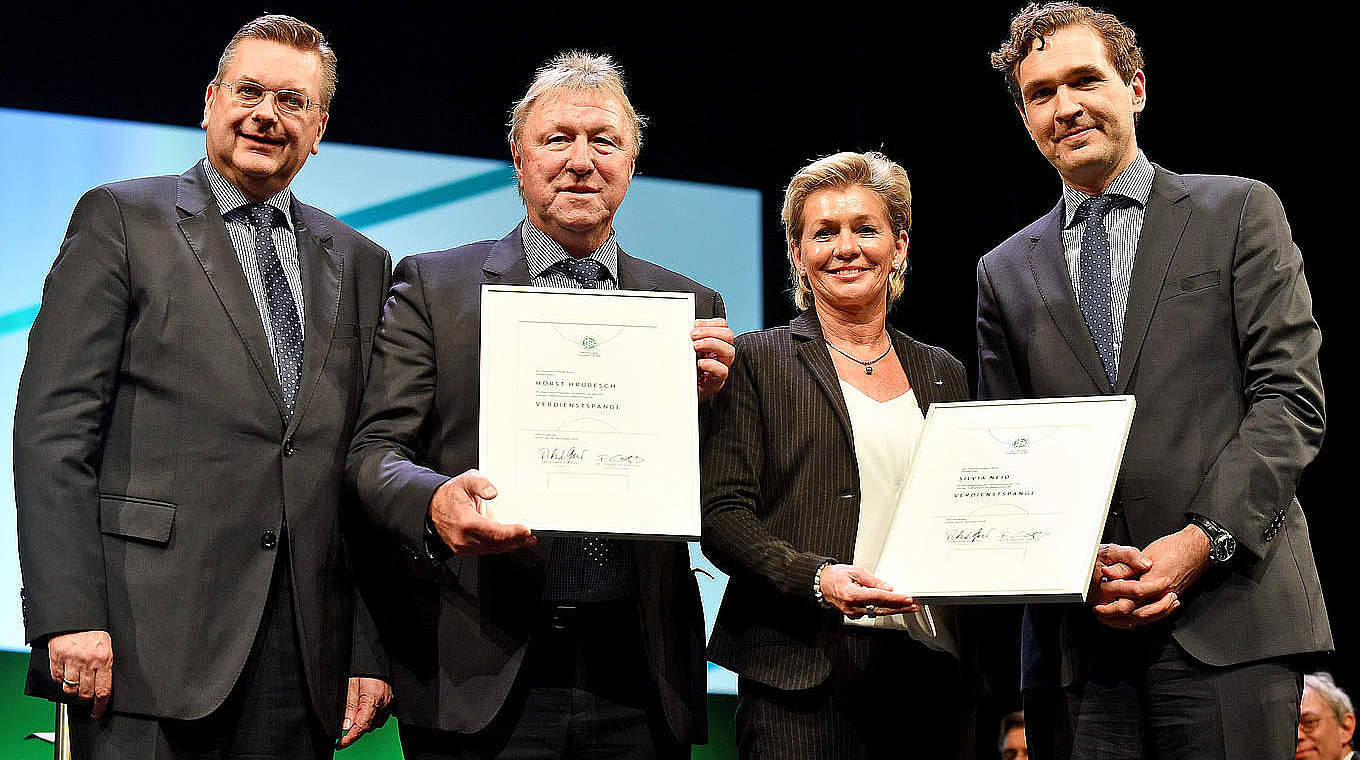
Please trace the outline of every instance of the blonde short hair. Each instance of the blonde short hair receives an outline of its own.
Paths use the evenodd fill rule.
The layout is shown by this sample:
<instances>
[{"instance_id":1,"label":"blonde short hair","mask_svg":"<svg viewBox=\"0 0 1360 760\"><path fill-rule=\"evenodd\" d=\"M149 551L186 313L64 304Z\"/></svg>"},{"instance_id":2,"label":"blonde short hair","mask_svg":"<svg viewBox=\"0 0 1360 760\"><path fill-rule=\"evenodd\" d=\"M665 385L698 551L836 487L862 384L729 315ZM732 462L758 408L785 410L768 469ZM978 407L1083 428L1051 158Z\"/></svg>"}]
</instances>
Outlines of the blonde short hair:
<instances>
[{"instance_id":1,"label":"blonde short hair","mask_svg":"<svg viewBox=\"0 0 1360 760\"><path fill-rule=\"evenodd\" d=\"M812 307L815 299L806 275L794 265L793 250L803 231L805 206L809 197L818 191L859 186L871 191L883 202L894 236L910 231L912 219L910 182L905 169L880 152L872 151L864 153L841 152L818 159L799 170L792 178L785 192L782 217L787 239L793 302L798 309L805 310ZM909 265L905 259L903 265L894 269L889 276L888 305L894 303L902 294Z\"/></svg>"},{"instance_id":2,"label":"blonde short hair","mask_svg":"<svg viewBox=\"0 0 1360 760\"><path fill-rule=\"evenodd\" d=\"M642 145L642 131L647 120L635 111L627 95L622 70L609 55L574 50L558 54L539 69L526 92L512 108L508 124L508 140L518 145L522 137L530 112L537 101L545 95L561 92L599 91L616 99L622 107L627 121L632 131L632 156L635 161Z\"/></svg>"},{"instance_id":3,"label":"blonde short hair","mask_svg":"<svg viewBox=\"0 0 1360 760\"><path fill-rule=\"evenodd\" d=\"M235 58L238 45L244 40L255 39L276 42L301 51L315 53L321 61L321 92L318 100L323 111L327 111L334 95L337 83L337 57L322 33L314 27L292 16L276 14L261 16L247 23L238 30L228 43L219 60L214 81L221 81Z\"/></svg>"}]
</instances>

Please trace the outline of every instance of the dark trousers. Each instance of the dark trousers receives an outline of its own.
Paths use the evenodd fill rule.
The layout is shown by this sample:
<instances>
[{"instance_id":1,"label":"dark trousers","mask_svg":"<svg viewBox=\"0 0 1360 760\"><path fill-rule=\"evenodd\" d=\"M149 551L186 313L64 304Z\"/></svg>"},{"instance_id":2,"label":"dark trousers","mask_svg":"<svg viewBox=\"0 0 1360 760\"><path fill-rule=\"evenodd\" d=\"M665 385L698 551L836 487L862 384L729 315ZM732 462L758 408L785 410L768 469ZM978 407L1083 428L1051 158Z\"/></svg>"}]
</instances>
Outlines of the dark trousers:
<instances>
[{"instance_id":1,"label":"dark trousers","mask_svg":"<svg viewBox=\"0 0 1360 760\"><path fill-rule=\"evenodd\" d=\"M893 758L939 760L972 757L973 689L956 658L929 649L900 631L863 631L848 628L842 636L844 645L827 681L807 690L785 691L744 678L740 679L736 726L740 757L744 760L856 760L860 758Z\"/></svg>"},{"instance_id":2,"label":"dark trousers","mask_svg":"<svg viewBox=\"0 0 1360 760\"><path fill-rule=\"evenodd\" d=\"M279 554L264 615L245 668L223 705L208 716L195 720L173 720L109 712L100 720L91 719L85 706L73 706L70 712L72 755L79 760L301 760L332 757L333 745L314 716L298 650L286 553ZM112 706L117 706L116 650ZM213 657L213 652L203 652L203 657Z\"/></svg>"},{"instance_id":3,"label":"dark trousers","mask_svg":"<svg viewBox=\"0 0 1360 760\"><path fill-rule=\"evenodd\" d=\"M1242 758L1285 760L1294 757L1302 687L1302 674L1288 662L1272 661L1220 668L1203 665L1190 658L1171 638L1168 630L1161 627L1147 631L1102 633L1103 650L1088 663L1085 678L1068 688L1037 689L1024 693L1028 755L1036 760L1238 760Z\"/></svg>"},{"instance_id":4,"label":"dark trousers","mask_svg":"<svg viewBox=\"0 0 1360 760\"><path fill-rule=\"evenodd\" d=\"M531 639L516 685L490 726L477 734L461 734L399 723L403 755L409 760L527 760L569 758L597 760L640 760L689 758L690 746L676 741L661 711L657 688L649 669L635 598L620 601L579 605L575 610L560 606L546 607L541 625Z\"/></svg>"}]
</instances>

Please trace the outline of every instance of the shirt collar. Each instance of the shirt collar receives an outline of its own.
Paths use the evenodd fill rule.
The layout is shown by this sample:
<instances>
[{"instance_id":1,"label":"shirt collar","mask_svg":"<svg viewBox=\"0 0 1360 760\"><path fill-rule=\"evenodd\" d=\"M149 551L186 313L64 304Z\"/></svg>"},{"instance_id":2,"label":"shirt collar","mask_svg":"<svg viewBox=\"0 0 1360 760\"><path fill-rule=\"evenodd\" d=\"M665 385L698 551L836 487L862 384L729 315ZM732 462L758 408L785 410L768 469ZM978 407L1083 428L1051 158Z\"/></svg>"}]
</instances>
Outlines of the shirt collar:
<instances>
[{"instance_id":1,"label":"shirt collar","mask_svg":"<svg viewBox=\"0 0 1360 760\"><path fill-rule=\"evenodd\" d=\"M545 271L559 262L572 257L562 245L534 225L526 217L521 226L521 235L531 278L541 277ZM613 281L618 284L618 256L619 250L615 232L611 229L608 239L588 256L603 265Z\"/></svg>"},{"instance_id":2,"label":"shirt collar","mask_svg":"<svg viewBox=\"0 0 1360 760\"><path fill-rule=\"evenodd\" d=\"M1155 170L1142 151L1138 151L1134 161L1112 181L1105 191L1104 195L1118 195L1126 197L1141 207L1145 207L1150 196ZM1064 229L1071 227L1078 208L1083 201L1093 197L1064 183L1063 188L1064 212Z\"/></svg>"},{"instance_id":3,"label":"shirt collar","mask_svg":"<svg viewBox=\"0 0 1360 760\"><path fill-rule=\"evenodd\" d=\"M201 161L219 210L224 218L241 207L254 205L241 190L214 168L206 158ZM291 230L293 226L291 211L291 188L287 186L263 202L277 209L282 213L286 228Z\"/></svg>"}]
</instances>

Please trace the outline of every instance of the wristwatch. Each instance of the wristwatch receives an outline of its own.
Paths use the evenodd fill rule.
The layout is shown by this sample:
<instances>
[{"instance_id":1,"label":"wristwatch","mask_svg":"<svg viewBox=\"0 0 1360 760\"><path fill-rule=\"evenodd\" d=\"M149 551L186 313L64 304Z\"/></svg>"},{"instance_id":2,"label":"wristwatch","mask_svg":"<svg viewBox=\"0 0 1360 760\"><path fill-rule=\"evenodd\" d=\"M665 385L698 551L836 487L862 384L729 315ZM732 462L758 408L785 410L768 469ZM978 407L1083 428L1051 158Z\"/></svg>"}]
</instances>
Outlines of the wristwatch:
<instances>
[{"instance_id":1,"label":"wristwatch","mask_svg":"<svg viewBox=\"0 0 1360 760\"><path fill-rule=\"evenodd\" d=\"M1237 542L1231 533L1221 527L1211 520L1201 515L1191 515L1191 523L1203 531L1209 540L1211 545L1209 555L1210 560L1216 564L1226 562L1234 556L1237 546Z\"/></svg>"}]
</instances>

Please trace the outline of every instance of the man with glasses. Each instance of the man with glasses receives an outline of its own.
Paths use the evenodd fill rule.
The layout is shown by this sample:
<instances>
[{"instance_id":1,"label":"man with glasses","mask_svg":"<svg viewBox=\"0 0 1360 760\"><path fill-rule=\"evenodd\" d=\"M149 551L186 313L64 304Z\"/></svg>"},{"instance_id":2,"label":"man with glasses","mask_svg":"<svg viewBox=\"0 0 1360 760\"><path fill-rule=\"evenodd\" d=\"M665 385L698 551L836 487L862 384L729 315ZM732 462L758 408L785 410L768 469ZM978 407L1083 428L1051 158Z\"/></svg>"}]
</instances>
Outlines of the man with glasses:
<instances>
[{"instance_id":1,"label":"man with glasses","mask_svg":"<svg viewBox=\"0 0 1360 760\"><path fill-rule=\"evenodd\" d=\"M1297 760L1354 760L1353 737L1356 721L1351 700L1344 690L1339 688L1329 673L1322 672L1305 675L1295 756Z\"/></svg>"},{"instance_id":2,"label":"man with glasses","mask_svg":"<svg viewBox=\"0 0 1360 760\"><path fill-rule=\"evenodd\" d=\"M388 253L338 220L293 198L288 185L322 139L335 86L335 57L320 31L290 16L263 16L243 26L229 42L207 91L203 118L208 156L182 175L131 180L98 187L80 199L46 284L17 398L14 459L26 635L33 646L28 692L72 702L72 753L78 757L325 758L381 722L391 692L380 676L386 667L349 578L341 535L341 471L391 270Z\"/></svg>"}]
</instances>

